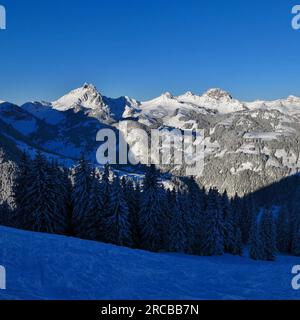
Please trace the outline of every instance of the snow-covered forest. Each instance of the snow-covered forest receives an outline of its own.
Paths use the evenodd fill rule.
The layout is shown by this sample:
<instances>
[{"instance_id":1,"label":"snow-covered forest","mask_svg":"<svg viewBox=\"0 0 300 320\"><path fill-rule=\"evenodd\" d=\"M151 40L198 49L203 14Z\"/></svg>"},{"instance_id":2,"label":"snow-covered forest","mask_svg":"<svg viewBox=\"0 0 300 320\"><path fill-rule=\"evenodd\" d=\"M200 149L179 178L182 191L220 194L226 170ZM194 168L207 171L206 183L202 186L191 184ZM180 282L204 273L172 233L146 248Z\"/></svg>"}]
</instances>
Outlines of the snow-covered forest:
<instances>
[{"instance_id":1,"label":"snow-covered forest","mask_svg":"<svg viewBox=\"0 0 300 320\"><path fill-rule=\"evenodd\" d=\"M119 178L108 164L103 170L93 168L91 164L83 158L71 169L64 168L54 161L50 162L38 151L34 159L23 153L14 185L14 210L4 203L0 209L0 224L26 230L64 235L157 252L174 252L205 256L221 255L227 253L234 255L243 255L243 247L249 244L249 256L255 260L274 261L278 252L300 255L300 217L296 206L288 207L283 206L274 212L273 207L259 207L251 196L243 198L236 196L230 199L225 191L222 195L215 189L206 190L198 185L194 178L173 179L173 189L166 188L162 182L160 172L152 165L147 170L143 181L138 181L128 178Z\"/></svg>"}]
</instances>

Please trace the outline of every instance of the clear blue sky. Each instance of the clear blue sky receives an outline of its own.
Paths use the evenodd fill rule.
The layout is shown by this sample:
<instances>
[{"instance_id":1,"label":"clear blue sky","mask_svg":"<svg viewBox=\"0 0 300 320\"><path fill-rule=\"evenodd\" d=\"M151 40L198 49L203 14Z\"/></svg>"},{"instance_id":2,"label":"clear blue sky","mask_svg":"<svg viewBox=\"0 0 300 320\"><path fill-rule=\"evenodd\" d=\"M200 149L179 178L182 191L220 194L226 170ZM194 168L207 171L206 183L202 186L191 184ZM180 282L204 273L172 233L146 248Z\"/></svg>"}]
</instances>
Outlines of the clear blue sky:
<instances>
[{"instance_id":1,"label":"clear blue sky","mask_svg":"<svg viewBox=\"0 0 300 320\"><path fill-rule=\"evenodd\" d=\"M292 94L300 95L300 30L296 31L291 28L291 8L300 1L278 0L225 0L55 0L0 0L0 4L5 5L7 12L7 31L0 31L0 99L19 103L36 99L53 100L66 92L87 82L94 83L103 94L114 97L126 94L139 99L149 99L167 90L176 95L189 90L200 94L209 87L220 87L230 92L239 99L250 100L258 98L271 99Z\"/></svg>"}]
</instances>

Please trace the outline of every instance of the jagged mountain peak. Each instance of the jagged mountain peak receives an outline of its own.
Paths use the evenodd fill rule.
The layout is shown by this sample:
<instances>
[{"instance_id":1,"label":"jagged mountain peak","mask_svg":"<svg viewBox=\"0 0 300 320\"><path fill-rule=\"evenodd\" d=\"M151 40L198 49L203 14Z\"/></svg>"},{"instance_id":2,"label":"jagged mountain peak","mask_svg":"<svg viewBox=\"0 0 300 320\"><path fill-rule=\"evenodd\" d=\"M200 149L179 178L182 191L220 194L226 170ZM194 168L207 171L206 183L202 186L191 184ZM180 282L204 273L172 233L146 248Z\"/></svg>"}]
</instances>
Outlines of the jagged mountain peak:
<instances>
[{"instance_id":1,"label":"jagged mountain peak","mask_svg":"<svg viewBox=\"0 0 300 320\"><path fill-rule=\"evenodd\" d=\"M231 95L227 92L226 91L219 88L212 88L208 90L203 94L204 97L208 97L212 99L219 100L228 100L228 101L233 99Z\"/></svg>"},{"instance_id":2,"label":"jagged mountain peak","mask_svg":"<svg viewBox=\"0 0 300 320\"><path fill-rule=\"evenodd\" d=\"M289 97L288 95L287 101L291 103L295 102L296 103L300 103L300 97L294 95L290 95Z\"/></svg>"},{"instance_id":3,"label":"jagged mountain peak","mask_svg":"<svg viewBox=\"0 0 300 320\"><path fill-rule=\"evenodd\" d=\"M84 89L95 91L97 91L97 90L96 86L90 83L84 83L83 88Z\"/></svg>"},{"instance_id":4,"label":"jagged mountain peak","mask_svg":"<svg viewBox=\"0 0 300 320\"><path fill-rule=\"evenodd\" d=\"M195 96L195 95L192 91L188 91L183 95L186 96Z\"/></svg>"},{"instance_id":5,"label":"jagged mountain peak","mask_svg":"<svg viewBox=\"0 0 300 320\"><path fill-rule=\"evenodd\" d=\"M159 96L151 100L147 101L143 101L142 104L143 105L159 105L172 104L177 102L177 98L172 95L169 91L166 91Z\"/></svg>"},{"instance_id":6,"label":"jagged mountain peak","mask_svg":"<svg viewBox=\"0 0 300 320\"><path fill-rule=\"evenodd\" d=\"M166 99L174 99L174 96L169 92L167 91L163 93L160 97Z\"/></svg>"},{"instance_id":7,"label":"jagged mountain peak","mask_svg":"<svg viewBox=\"0 0 300 320\"><path fill-rule=\"evenodd\" d=\"M202 95L197 95L189 91L184 94L177 97L177 100L183 103L191 104L200 108L204 108L207 110L211 110L215 112L223 114L230 113L247 109L245 105L241 102L235 99L227 92L221 89L217 88L213 88L208 90Z\"/></svg>"},{"instance_id":8,"label":"jagged mountain peak","mask_svg":"<svg viewBox=\"0 0 300 320\"><path fill-rule=\"evenodd\" d=\"M190 99L190 102L193 98L193 100L198 99L199 99L200 96L195 94L191 91L188 91L183 94L176 97L177 100L179 101L184 100L182 101L186 100L189 101Z\"/></svg>"},{"instance_id":9,"label":"jagged mountain peak","mask_svg":"<svg viewBox=\"0 0 300 320\"><path fill-rule=\"evenodd\" d=\"M62 110L67 110L76 107L83 107L89 109L97 109L103 107L104 104L103 99L101 94L93 84L86 83L81 87L73 90L56 101L51 104L57 109Z\"/></svg>"}]
</instances>

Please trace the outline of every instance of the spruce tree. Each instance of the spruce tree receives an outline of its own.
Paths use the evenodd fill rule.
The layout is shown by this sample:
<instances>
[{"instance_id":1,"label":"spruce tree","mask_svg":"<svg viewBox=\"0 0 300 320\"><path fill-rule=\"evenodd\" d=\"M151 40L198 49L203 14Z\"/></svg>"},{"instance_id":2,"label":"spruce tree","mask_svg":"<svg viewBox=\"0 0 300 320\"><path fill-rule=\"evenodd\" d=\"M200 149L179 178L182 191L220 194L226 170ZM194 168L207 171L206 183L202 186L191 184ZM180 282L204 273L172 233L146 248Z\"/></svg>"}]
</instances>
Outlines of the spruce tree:
<instances>
[{"instance_id":1,"label":"spruce tree","mask_svg":"<svg viewBox=\"0 0 300 320\"><path fill-rule=\"evenodd\" d=\"M260 236L259 225L257 221L257 216L254 212L252 218L252 223L251 227L249 243L250 247L249 252L249 257L254 260L259 260L263 259L263 248Z\"/></svg>"},{"instance_id":2,"label":"spruce tree","mask_svg":"<svg viewBox=\"0 0 300 320\"><path fill-rule=\"evenodd\" d=\"M222 214L220 207L218 193L215 189L211 189L208 194L207 205L205 216L204 230L202 254L210 256L215 255L222 255L224 252L224 237L223 239L224 222Z\"/></svg>"},{"instance_id":3,"label":"spruce tree","mask_svg":"<svg viewBox=\"0 0 300 320\"><path fill-rule=\"evenodd\" d=\"M85 237L85 225L86 217L89 216L88 207L89 207L90 197L92 184L91 167L87 160L86 161L83 157L75 167L73 171L73 175L72 206L73 207L72 222L74 229L75 235L79 237Z\"/></svg>"},{"instance_id":4,"label":"spruce tree","mask_svg":"<svg viewBox=\"0 0 300 320\"><path fill-rule=\"evenodd\" d=\"M122 246L132 246L132 237L131 228L129 220L129 212L127 204L125 198L124 192L121 186L119 178L115 177L113 182L112 189L111 198L110 196L109 216L105 218L105 238L107 242Z\"/></svg>"},{"instance_id":5,"label":"spruce tree","mask_svg":"<svg viewBox=\"0 0 300 320\"><path fill-rule=\"evenodd\" d=\"M300 230L298 230L293 234L292 245L292 254L296 256L300 256Z\"/></svg>"},{"instance_id":6,"label":"spruce tree","mask_svg":"<svg viewBox=\"0 0 300 320\"><path fill-rule=\"evenodd\" d=\"M11 225L17 228L30 229L31 221L29 221L30 212L29 211L28 203L26 200L28 189L31 182L29 178L30 176L31 162L26 152L23 152L19 162L18 169L15 181L13 186L13 190L14 198L16 206L14 213L10 222Z\"/></svg>"},{"instance_id":7,"label":"spruce tree","mask_svg":"<svg viewBox=\"0 0 300 320\"><path fill-rule=\"evenodd\" d=\"M243 247L242 234L240 228L237 227L235 231L235 245L234 250L232 250L231 254L242 256L243 254Z\"/></svg>"},{"instance_id":8,"label":"spruce tree","mask_svg":"<svg viewBox=\"0 0 300 320\"><path fill-rule=\"evenodd\" d=\"M143 191L141 194L140 211L140 215L139 220L141 231L141 240L142 248L147 249L151 251L158 251L162 249L162 236L160 232L162 230L163 202L163 198L162 189L159 184L158 179L159 175L154 165L151 165L147 170L145 176L143 187Z\"/></svg>"},{"instance_id":9,"label":"spruce tree","mask_svg":"<svg viewBox=\"0 0 300 320\"><path fill-rule=\"evenodd\" d=\"M235 255L242 255L243 249L242 235L238 224L237 213L232 203L229 199L226 190L221 198L221 208L223 213L224 221L224 246L225 252Z\"/></svg>"},{"instance_id":10,"label":"spruce tree","mask_svg":"<svg viewBox=\"0 0 300 320\"><path fill-rule=\"evenodd\" d=\"M289 212L288 212L286 207L282 207L279 214L277 222L277 247L280 252L286 253L290 251L291 249L291 240L292 242L291 235L291 231L289 221Z\"/></svg>"},{"instance_id":11,"label":"spruce tree","mask_svg":"<svg viewBox=\"0 0 300 320\"><path fill-rule=\"evenodd\" d=\"M75 236L75 230L74 228L72 215L73 215L72 191L71 171L67 168L63 168L62 178L63 184L64 196L66 215L66 234L70 236Z\"/></svg>"},{"instance_id":12,"label":"spruce tree","mask_svg":"<svg viewBox=\"0 0 300 320\"><path fill-rule=\"evenodd\" d=\"M70 199L69 200L70 194L70 190L68 184L69 183L67 173L64 168L60 167L57 161L52 161L51 165L48 166L48 170L49 180L50 185L54 190L55 195L56 199L55 204L56 220L56 233L63 234L67 234L68 228L68 207Z\"/></svg>"},{"instance_id":13,"label":"spruce tree","mask_svg":"<svg viewBox=\"0 0 300 320\"><path fill-rule=\"evenodd\" d=\"M186 215L184 203L186 195L178 193L175 197L174 202L172 205L172 217L170 223L170 232L169 247L169 251L173 252L184 253L189 253L189 237L188 233L189 229L187 225L186 219Z\"/></svg>"},{"instance_id":14,"label":"spruce tree","mask_svg":"<svg viewBox=\"0 0 300 320\"><path fill-rule=\"evenodd\" d=\"M10 226L15 227L14 225L11 225L12 222L10 218L11 218L12 213L10 208L6 201L2 203L0 203L0 225L6 226Z\"/></svg>"},{"instance_id":15,"label":"spruce tree","mask_svg":"<svg viewBox=\"0 0 300 320\"><path fill-rule=\"evenodd\" d=\"M232 207L226 191L225 191L221 199L221 207L223 215L224 221L224 248L226 252L231 253L236 250L235 249L235 245L236 241L235 237L236 227L236 221Z\"/></svg>"},{"instance_id":16,"label":"spruce tree","mask_svg":"<svg viewBox=\"0 0 300 320\"><path fill-rule=\"evenodd\" d=\"M111 179L109 178L113 175L109 164L104 165L104 170L101 179L100 194L102 206L102 215L104 218L109 216L110 212L109 211L110 202L110 198L112 190Z\"/></svg>"},{"instance_id":17,"label":"spruce tree","mask_svg":"<svg viewBox=\"0 0 300 320\"><path fill-rule=\"evenodd\" d=\"M263 255L263 259L269 261L274 261L276 258L276 230L274 220L272 213L269 209L264 209L263 212L261 219L260 226L260 236L263 250L262 251Z\"/></svg>"},{"instance_id":18,"label":"spruce tree","mask_svg":"<svg viewBox=\"0 0 300 320\"><path fill-rule=\"evenodd\" d=\"M165 222L163 238L163 249L168 250L169 250L170 241L171 235L171 227L173 216L174 207L176 204L176 198L177 194L175 188L171 189L167 189L166 191L165 200L164 210L165 210Z\"/></svg>"},{"instance_id":19,"label":"spruce tree","mask_svg":"<svg viewBox=\"0 0 300 320\"><path fill-rule=\"evenodd\" d=\"M64 229L64 225L62 213L57 210L57 200L59 196L57 187L54 182L53 175L52 177L53 172L51 167L47 162L43 155L38 151L34 160L33 160L28 179L31 184L27 187L25 203L25 207L27 208L25 220L30 230L41 232L56 233L61 233Z\"/></svg>"},{"instance_id":20,"label":"spruce tree","mask_svg":"<svg viewBox=\"0 0 300 320\"><path fill-rule=\"evenodd\" d=\"M188 231L189 248L189 252L196 254L200 252L201 246L202 226L204 222L204 195L203 191L199 186L194 177L192 177L187 179L187 192L186 196L187 200L187 214L189 218L188 223L189 230Z\"/></svg>"},{"instance_id":21,"label":"spruce tree","mask_svg":"<svg viewBox=\"0 0 300 320\"><path fill-rule=\"evenodd\" d=\"M252 195L248 196L250 197L241 200L240 221L240 228L242 233L242 237L244 244L248 244L250 235L250 231L251 227L253 212L255 212L254 200Z\"/></svg>"},{"instance_id":22,"label":"spruce tree","mask_svg":"<svg viewBox=\"0 0 300 320\"><path fill-rule=\"evenodd\" d=\"M161 236L161 249L163 250L167 250L168 246L169 239L170 233L170 223L172 216L172 212L170 209L170 205L169 200L170 194L168 189L165 189L163 185L162 185L160 189L161 197L161 215L160 219L159 230L158 231Z\"/></svg>"},{"instance_id":23,"label":"spruce tree","mask_svg":"<svg viewBox=\"0 0 300 320\"><path fill-rule=\"evenodd\" d=\"M104 227L103 206L101 194L101 184L99 175L96 170L92 170L91 182L90 195L89 193L88 203L85 216L83 220L84 227L83 234L84 238L92 240L104 241Z\"/></svg>"},{"instance_id":24,"label":"spruce tree","mask_svg":"<svg viewBox=\"0 0 300 320\"><path fill-rule=\"evenodd\" d=\"M140 187L138 183L137 183L135 187L133 181L129 179L126 183L124 193L125 191L125 196L128 207L129 213L129 220L131 229L133 245L134 248L139 248L140 246L141 239L139 222L140 200ZM123 184L124 186L124 181Z\"/></svg>"}]
</instances>

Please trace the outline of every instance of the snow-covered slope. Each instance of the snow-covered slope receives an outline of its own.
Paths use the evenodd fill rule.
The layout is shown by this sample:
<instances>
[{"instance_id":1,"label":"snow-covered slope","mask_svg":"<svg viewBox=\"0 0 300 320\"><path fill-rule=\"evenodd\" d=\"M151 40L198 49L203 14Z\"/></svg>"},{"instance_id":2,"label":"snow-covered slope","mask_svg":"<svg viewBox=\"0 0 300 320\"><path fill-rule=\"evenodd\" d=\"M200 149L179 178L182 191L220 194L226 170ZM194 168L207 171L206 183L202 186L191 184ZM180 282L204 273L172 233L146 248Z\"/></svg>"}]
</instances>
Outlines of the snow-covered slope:
<instances>
[{"instance_id":1,"label":"snow-covered slope","mask_svg":"<svg viewBox=\"0 0 300 320\"><path fill-rule=\"evenodd\" d=\"M94 85L85 83L82 87L76 89L65 95L56 101L50 103L53 109L60 111L74 110L76 112L83 110L88 117L93 117L101 121L106 122L112 122L121 118L123 113L127 107L136 107L140 104L137 101L126 96L117 98L116 99L103 96L97 89Z\"/></svg>"},{"instance_id":2,"label":"snow-covered slope","mask_svg":"<svg viewBox=\"0 0 300 320\"><path fill-rule=\"evenodd\" d=\"M88 84L84 84L84 86L73 90L56 101L55 100L52 104L54 108L63 111L73 108L78 107L76 106L83 107L89 109L97 109L102 107L104 103L103 102L102 97L99 93L94 85Z\"/></svg>"},{"instance_id":3,"label":"snow-covered slope","mask_svg":"<svg viewBox=\"0 0 300 320\"><path fill-rule=\"evenodd\" d=\"M193 104L200 107L204 107L208 109L214 110L219 113L225 114L240 111L247 109L245 105L241 102L237 100L232 98L230 94L223 90L218 88L210 89L201 96L196 95L190 92L185 93L185 94L177 97L178 101Z\"/></svg>"},{"instance_id":4,"label":"snow-covered slope","mask_svg":"<svg viewBox=\"0 0 300 320\"><path fill-rule=\"evenodd\" d=\"M52 102L53 108L60 111L66 111L74 108L75 112L85 109L86 114L94 117L102 121L111 121L111 115L109 106L104 103L102 96L97 90L95 86L90 84L84 84L84 86L74 90L62 97L56 101Z\"/></svg>"},{"instance_id":5,"label":"snow-covered slope","mask_svg":"<svg viewBox=\"0 0 300 320\"><path fill-rule=\"evenodd\" d=\"M29 102L24 104L21 107L21 109L25 110L39 119L44 121L48 124L56 125L65 119L64 114L65 113L57 111L53 108L51 103L43 102Z\"/></svg>"},{"instance_id":6,"label":"snow-covered slope","mask_svg":"<svg viewBox=\"0 0 300 320\"><path fill-rule=\"evenodd\" d=\"M70 238L52 235L38 234L0 227L0 265L5 266L7 274L7 290L0 290L0 299L300 299L300 293L292 289L291 284L292 276L291 271L293 265L300 264L300 258L280 256L277 263L255 262L245 257L236 257L227 255L222 257L202 257L172 254L160 254L152 253Z\"/></svg>"},{"instance_id":7,"label":"snow-covered slope","mask_svg":"<svg viewBox=\"0 0 300 320\"><path fill-rule=\"evenodd\" d=\"M197 120L194 119L194 115L204 115L227 114L243 110L247 110L247 108L244 104L233 98L226 92L220 89L210 89L201 96L196 95L190 92L184 94L177 97L168 92L164 93L160 96L152 100L141 102L138 106L133 105L131 110L127 108L123 116L124 118L133 116L138 117L140 122L147 124L152 123L154 119L164 123L164 125L172 127L185 129L197 128Z\"/></svg>"},{"instance_id":8,"label":"snow-covered slope","mask_svg":"<svg viewBox=\"0 0 300 320\"><path fill-rule=\"evenodd\" d=\"M197 106L188 103L184 103L179 101L173 96L168 92L167 92L152 100L143 102L137 106L132 106L132 108L127 108L123 116L124 118L129 117L134 117L138 118L141 123L148 125L152 125L153 123L157 123L177 128L184 128L188 124L190 124L192 128L197 123L190 117L194 111L195 112L205 114L210 113L204 108L200 108Z\"/></svg>"},{"instance_id":9,"label":"snow-covered slope","mask_svg":"<svg viewBox=\"0 0 300 320\"><path fill-rule=\"evenodd\" d=\"M289 98L284 99L280 99L272 101L267 101L259 100L252 102L245 103L249 109L253 110L254 109L276 110L277 110L285 114L293 115L296 114L300 115L300 97L292 96L287 97Z\"/></svg>"}]
</instances>

